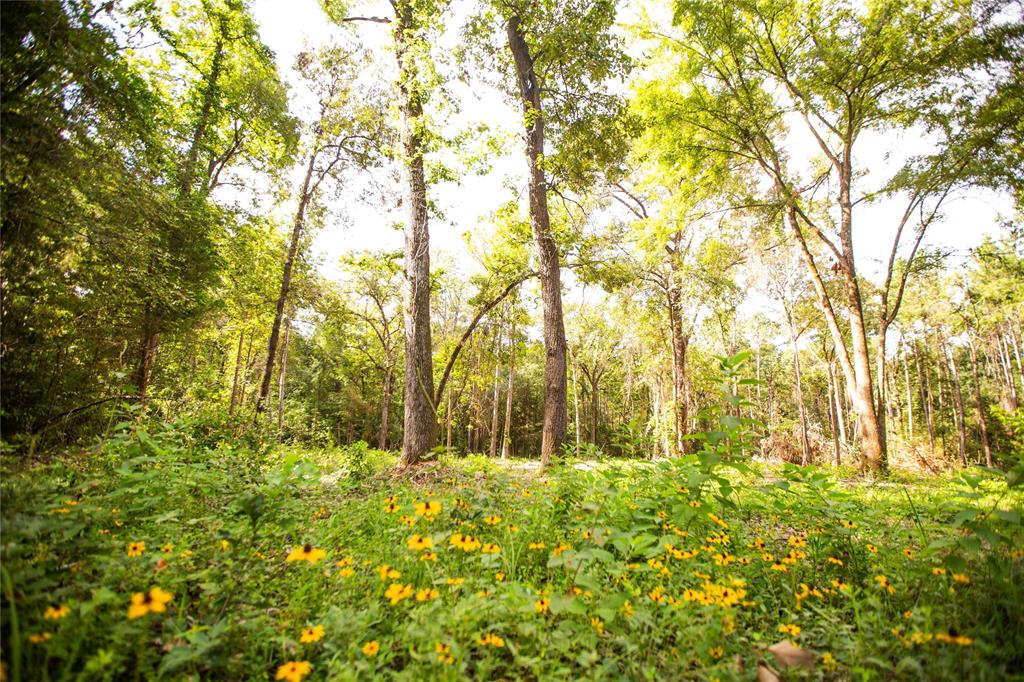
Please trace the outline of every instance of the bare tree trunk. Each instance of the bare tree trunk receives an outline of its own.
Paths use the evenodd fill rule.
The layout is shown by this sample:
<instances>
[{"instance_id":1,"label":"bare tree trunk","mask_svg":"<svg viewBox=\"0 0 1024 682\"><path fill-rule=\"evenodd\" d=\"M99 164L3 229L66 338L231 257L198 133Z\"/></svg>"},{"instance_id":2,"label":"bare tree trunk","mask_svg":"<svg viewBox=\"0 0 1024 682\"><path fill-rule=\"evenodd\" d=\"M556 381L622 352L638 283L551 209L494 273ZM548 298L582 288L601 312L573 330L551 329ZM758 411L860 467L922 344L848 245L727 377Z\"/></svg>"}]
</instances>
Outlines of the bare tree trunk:
<instances>
[{"instance_id":1,"label":"bare tree trunk","mask_svg":"<svg viewBox=\"0 0 1024 682\"><path fill-rule=\"evenodd\" d=\"M290 288L292 272L300 243L305 220L306 211L312 196L311 186L322 133L318 124L314 141L309 153L309 157L301 191L299 195L299 203L294 218L290 244L283 270L279 295L277 300L275 316L268 345L267 361L256 407L257 416L265 409L269 393L282 320Z\"/></svg>"},{"instance_id":2,"label":"bare tree trunk","mask_svg":"<svg viewBox=\"0 0 1024 682\"><path fill-rule=\"evenodd\" d=\"M545 155L544 138L544 119L540 97L540 86L533 68L533 59L518 17L513 15L507 22L506 29L509 46L515 65L518 86L526 122L526 149L529 171L528 187L531 225L538 248L543 306L544 336L546 357L545 368L544 410L541 449L541 471L548 465L551 455L559 451L566 435L567 425L567 390L566 345L561 295L559 251L550 227L547 200L547 184L543 167Z\"/></svg>"},{"instance_id":3,"label":"bare tree trunk","mask_svg":"<svg viewBox=\"0 0 1024 682\"><path fill-rule=\"evenodd\" d=\"M578 381L578 356L571 352L573 377L574 426L575 438L575 455L579 456L581 443L580 420Z\"/></svg>"},{"instance_id":4,"label":"bare tree trunk","mask_svg":"<svg viewBox=\"0 0 1024 682\"><path fill-rule=\"evenodd\" d=\"M283 426L283 416L287 360L287 356L290 334L290 320L286 320L285 324L284 339L281 354L281 367L278 379L278 395L277 426L279 437Z\"/></svg>"},{"instance_id":5,"label":"bare tree trunk","mask_svg":"<svg viewBox=\"0 0 1024 682\"><path fill-rule=\"evenodd\" d=\"M827 362L828 393L826 400L828 407L830 430L833 443L835 466L840 466L841 460L840 442L839 438L838 419L834 397L835 395L835 389L834 385L835 379L831 362Z\"/></svg>"},{"instance_id":6,"label":"bare tree trunk","mask_svg":"<svg viewBox=\"0 0 1024 682\"><path fill-rule=\"evenodd\" d=\"M844 408L844 392L841 386L840 378L837 374L834 362L830 362L828 368L833 390L831 397L831 401L834 405L834 410L836 417L840 441L844 446L848 443L846 429L846 420ZM841 462L841 458L837 452L837 467Z\"/></svg>"},{"instance_id":7,"label":"bare tree trunk","mask_svg":"<svg viewBox=\"0 0 1024 682\"><path fill-rule=\"evenodd\" d=\"M964 466L967 466L966 451L966 432L965 413L960 380L958 369L951 349L947 349L946 353L955 392L953 396L954 414L954 420L958 429L959 441L959 452L961 460Z\"/></svg>"},{"instance_id":8,"label":"bare tree trunk","mask_svg":"<svg viewBox=\"0 0 1024 682\"><path fill-rule=\"evenodd\" d=\"M1020 381L1022 391L1024 391L1024 362L1022 362L1022 356L1018 340L1017 335L1012 324L1008 322L1007 326L1010 339L1011 340L1017 367L1018 377Z\"/></svg>"},{"instance_id":9,"label":"bare tree trunk","mask_svg":"<svg viewBox=\"0 0 1024 682\"><path fill-rule=\"evenodd\" d=\"M392 391L394 368L394 359L388 355L385 359L385 365L383 377L382 398L382 402L380 423L378 435L378 449L383 450L387 449L390 421L390 409L392 398Z\"/></svg>"},{"instance_id":10,"label":"bare tree trunk","mask_svg":"<svg viewBox=\"0 0 1024 682\"><path fill-rule=\"evenodd\" d=\"M802 386L802 380L799 356L798 341L791 313L787 309L787 319L789 323L791 344L793 355L793 361L795 384L795 397L798 407L800 426L801 456L801 465L805 466L809 463L810 453L807 424L807 417Z\"/></svg>"},{"instance_id":11,"label":"bare tree trunk","mask_svg":"<svg viewBox=\"0 0 1024 682\"><path fill-rule=\"evenodd\" d=\"M500 382L500 361L501 339L501 331L499 327L496 337L495 367L493 381L492 418L491 423L489 457L494 458L497 454L497 448L499 429Z\"/></svg>"},{"instance_id":12,"label":"bare tree trunk","mask_svg":"<svg viewBox=\"0 0 1024 682\"><path fill-rule=\"evenodd\" d=\"M513 321L511 327L509 337L509 363L508 378L505 409L504 430L502 439L501 460L507 460L510 454L511 432L512 406L514 387L514 366L515 344L515 325Z\"/></svg>"},{"instance_id":13,"label":"bare tree trunk","mask_svg":"<svg viewBox=\"0 0 1024 682\"><path fill-rule=\"evenodd\" d=\"M414 36L414 2L410 0L395 0L394 45L399 71L399 107L401 115L402 182L404 189L404 204L408 212L404 226L405 246L405 294L404 298L405 346L404 427L401 466L407 467L416 464L436 443L437 422L435 405L430 316L430 264L428 218L422 125L423 121L423 108L417 80L417 52L410 44Z\"/></svg>"},{"instance_id":14,"label":"bare tree trunk","mask_svg":"<svg viewBox=\"0 0 1024 682\"><path fill-rule=\"evenodd\" d=\"M229 406L229 416L233 415L237 403L239 383L240 373L242 365L242 352L245 333L243 329L239 335L239 340L237 350L235 367L230 401Z\"/></svg>"},{"instance_id":15,"label":"bare tree trunk","mask_svg":"<svg viewBox=\"0 0 1024 682\"><path fill-rule=\"evenodd\" d=\"M982 399L977 357L975 343L972 335L968 333L968 345L971 364L974 394L976 409L981 431L982 441L985 457L986 466L992 467L992 458L989 437L987 420Z\"/></svg>"},{"instance_id":16,"label":"bare tree trunk","mask_svg":"<svg viewBox=\"0 0 1024 682\"><path fill-rule=\"evenodd\" d=\"M934 454L934 431L932 407L930 374L924 374L927 378L927 383L924 382L921 367L919 351L915 343L914 355L916 372L922 408L924 412L928 433L930 453Z\"/></svg>"}]
</instances>

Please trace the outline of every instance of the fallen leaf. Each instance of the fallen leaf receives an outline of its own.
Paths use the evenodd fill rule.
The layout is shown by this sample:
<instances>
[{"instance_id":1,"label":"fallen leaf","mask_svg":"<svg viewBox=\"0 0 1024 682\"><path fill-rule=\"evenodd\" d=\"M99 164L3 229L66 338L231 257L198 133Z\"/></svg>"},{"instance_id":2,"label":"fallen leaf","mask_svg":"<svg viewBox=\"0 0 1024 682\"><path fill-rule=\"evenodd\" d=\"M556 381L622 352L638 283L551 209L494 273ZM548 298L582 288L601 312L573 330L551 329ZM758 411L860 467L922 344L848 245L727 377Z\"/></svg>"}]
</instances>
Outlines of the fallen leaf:
<instances>
[{"instance_id":1,"label":"fallen leaf","mask_svg":"<svg viewBox=\"0 0 1024 682\"><path fill-rule=\"evenodd\" d=\"M801 648L794 643L788 640L784 640L773 645L767 649L777 660L782 667L796 667L813 668L816 657L813 653Z\"/></svg>"}]
</instances>

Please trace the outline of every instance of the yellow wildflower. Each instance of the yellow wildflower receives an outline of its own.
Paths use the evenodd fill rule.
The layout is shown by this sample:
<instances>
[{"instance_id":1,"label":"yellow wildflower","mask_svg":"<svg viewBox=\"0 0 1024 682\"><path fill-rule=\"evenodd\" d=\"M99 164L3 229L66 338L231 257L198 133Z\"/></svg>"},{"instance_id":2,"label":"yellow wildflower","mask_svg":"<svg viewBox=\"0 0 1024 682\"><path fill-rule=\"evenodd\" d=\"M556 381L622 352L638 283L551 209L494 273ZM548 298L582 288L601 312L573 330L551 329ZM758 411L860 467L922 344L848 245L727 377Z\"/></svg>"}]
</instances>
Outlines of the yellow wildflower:
<instances>
[{"instance_id":1,"label":"yellow wildflower","mask_svg":"<svg viewBox=\"0 0 1024 682\"><path fill-rule=\"evenodd\" d=\"M137 619L151 612L158 613L162 613L166 611L166 606L173 598L172 594L158 587L153 587L149 592L143 593L133 593L131 597L131 601L127 615L128 619Z\"/></svg>"},{"instance_id":2,"label":"yellow wildflower","mask_svg":"<svg viewBox=\"0 0 1024 682\"><path fill-rule=\"evenodd\" d=\"M378 652L380 647L379 642L374 640L363 645L362 650L363 654L369 657L375 656Z\"/></svg>"},{"instance_id":3,"label":"yellow wildflower","mask_svg":"<svg viewBox=\"0 0 1024 682\"><path fill-rule=\"evenodd\" d=\"M304 628L301 632L300 639L300 643L310 643L317 642L325 636L325 631L324 627L320 625Z\"/></svg>"},{"instance_id":4,"label":"yellow wildflower","mask_svg":"<svg viewBox=\"0 0 1024 682\"><path fill-rule=\"evenodd\" d=\"M142 555L145 550L145 542L133 542L128 545L127 553L129 557L137 557Z\"/></svg>"},{"instance_id":5,"label":"yellow wildflower","mask_svg":"<svg viewBox=\"0 0 1024 682\"><path fill-rule=\"evenodd\" d=\"M57 607L50 606L45 609L43 616L44 619L57 620L63 618L69 614L71 610L67 605L61 605Z\"/></svg>"}]
</instances>

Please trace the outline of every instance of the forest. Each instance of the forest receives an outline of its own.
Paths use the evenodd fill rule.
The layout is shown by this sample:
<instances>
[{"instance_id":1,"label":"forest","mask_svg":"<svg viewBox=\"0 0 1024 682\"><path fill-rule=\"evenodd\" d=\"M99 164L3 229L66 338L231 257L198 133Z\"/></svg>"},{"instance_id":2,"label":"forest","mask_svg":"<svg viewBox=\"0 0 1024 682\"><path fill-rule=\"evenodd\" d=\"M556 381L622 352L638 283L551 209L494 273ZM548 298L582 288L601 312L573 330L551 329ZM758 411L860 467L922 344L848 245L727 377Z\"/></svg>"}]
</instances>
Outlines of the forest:
<instances>
[{"instance_id":1,"label":"forest","mask_svg":"<svg viewBox=\"0 0 1024 682\"><path fill-rule=\"evenodd\" d=\"M29 0L0 7L0 680L355 680L359 679L1024 680L1024 3L1005 0Z\"/></svg>"}]
</instances>

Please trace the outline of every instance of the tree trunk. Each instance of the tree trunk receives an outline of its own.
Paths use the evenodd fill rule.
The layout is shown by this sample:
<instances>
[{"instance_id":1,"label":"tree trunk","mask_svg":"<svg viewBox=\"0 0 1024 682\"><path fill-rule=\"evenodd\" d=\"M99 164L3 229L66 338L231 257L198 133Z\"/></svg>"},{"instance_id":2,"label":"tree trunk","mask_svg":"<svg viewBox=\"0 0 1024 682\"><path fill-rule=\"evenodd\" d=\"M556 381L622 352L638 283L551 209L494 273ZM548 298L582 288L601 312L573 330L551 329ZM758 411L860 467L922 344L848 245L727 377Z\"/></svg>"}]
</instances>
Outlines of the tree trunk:
<instances>
[{"instance_id":1,"label":"tree trunk","mask_svg":"<svg viewBox=\"0 0 1024 682\"><path fill-rule=\"evenodd\" d=\"M846 337L839 325L828 293L800 227L795 209L791 206L787 209L786 216L805 263L827 323L857 416L857 435L861 443L862 465L874 471L883 470L886 464L883 439L879 427L871 381L871 372L860 293L854 269L851 230L851 205L849 197L849 177L843 177L840 183L841 225L840 230L843 257L840 262L845 287L851 344L847 346Z\"/></svg>"},{"instance_id":2,"label":"tree trunk","mask_svg":"<svg viewBox=\"0 0 1024 682\"><path fill-rule=\"evenodd\" d=\"M976 409L981 431L982 443L987 467L992 467L992 457L989 438L987 419L985 413L981 391L977 357L975 344L972 335L967 333L968 341L969 355L971 363L974 396Z\"/></svg>"},{"instance_id":3,"label":"tree trunk","mask_svg":"<svg viewBox=\"0 0 1024 682\"><path fill-rule=\"evenodd\" d=\"M929 450L934 455L934 426L933 422L931 388L930 374L926 373L923 375L927 378L927 382L923 382L923 378L920 360L920 353L915 344L915 350L914 354L917 379L922 407L925 417L929 441Z\"/></svg>"},{"instance_id":4,"label":"tree trunk","mask_svg":"<svg viewBox=\"0 0 1024 682\"><path fill-rule=\"evenodd\" d=\"M385 360L385 365L383 377L382 398L382 402L380 423L378 435L378 449L382 450L386 450L388 441L390 416L390 407L392 399L392 388L394 368L394 359L390 357L390 352Z\"/></svg>"},{"instance_id":5,"label":"tree trunk","mask_svg":"<svg viewBox=\"0 0 1024 682\"><path fill-rule=\"evenodd\" d=\"M572 361L573 381L574 420L575 444L575 448L574 452L577 457L579 456L581 441L580 418L578 383L578 356L570 351Z\"/></svg>"},{"instance_id":6,"label":"tree trunk","mask_svg":"<svg viewBox=\"0 0 1024 682\"><path fill-rule=\"evenodd\" d=\"M321 132L318 124L310 153L301 191L299 195L299 203L294 217L291 239L282 274L280 290L277 302L275 315L268 344L267 360L256 408L257 417L266 407L281 326L291 282L292 273L304 226L305 214L311 198L311 187L315 164L319 151Z\"/></svg>"},{"instance_id":7,"label":"tree trunk","mask_svg":"<svg viewBox=\"0 0 1024 682\"><path fill-rule=\"evenodd\" d=\"M804 401L801 370L799 358L798 339L791 311L787 308L786 315L790 333L790 338L793 355L793 362L795 385L795 398L798 408L800 427L801 457L801 465L806 466L810 459L810 452L808 436L806 407Z\"/></svg>"},{"instance_id":8,"label":"tree trunk","mask_svg":"<svg viewBox=\"0 0 1024 682\"><path fill-rule=\"evenodd\" d=\"M511 326L509 338L509 367L505 409L504 430L502 439L501 460L507 460L510 454L511 432L512 405L514 386L514 365L515 343L515 325L513 321Z\"/></svg>"},{"instance_id":9,"label":"tree trunk","mask_svg":"<svg viewBox=\"0 0 1024 682\"><path fill-rule=\"evenodd\" d=\"M287 360L287 355L290 336L290 320L286 320L285 324L284 339L281 354L281 367L278 379L278 401L277 420L278 440L283 426L283 416Z\"/></svg>"},{"instance_id":10,"label":"tree trunk","mask_svg":"<svg viewBox=\"0 0 1024 682\"><path fill-rule=\"evenodd\" d=\"M232 389L229 407L229 416L233 415L234 413L238 398L239 381L242 364L242 351L245 333L243 329L239 335L239 339L237 351L235 368L233 380Z\"/></svg>"},{"instance_id":11,"label":"tree trunk","mask_svg":"<svg viewBox=\"0 0 1024 682\"><path fill-rule=\"evenodd\" d=\"M135 377L135 388L140 401L143 405L146 403L151 369L156 355L158 336L151 303L147 302L144 310L143 321L143 333L140 348L140 352Z\"/></svg>"},{"instance_id":12,"label":"tree trunk","mask_svg":"<svg viewBox=\"0 0 1024 682\"><path fill-rule=\"evenodd\" d=\"M826 362L828 389L828 394L826 398L828 409L830 428L833 444L835 466L840 466L841 462L841 455L838 422L838 417L835 400L835 378L831 361Z\"/></svg>"},{"instance_id":13,"label":"tree trunk","mask_svg":"<svg viewBox=\"0 0 1024 682\"><path fill-rule=\"evenodd\" d=\"M500 380L500 366L501 334L499 329L496 338L495 367L493 381L492 418L491 422L489 456L493 459L497 454L497 448L499 429Z\"/></svg>"},{"instance_id":14,"label":"tree trunk","mask_svg":"<svg viewBox=\"0 0 1024 682\"><path fill-rule=\"evenodd\" d=\"M673 369L673 401L675 448L677 455L682 455L689 451L688 442L685 438L688 432L688 401L687 356L689 336L683 333L682 324L681 302L678 291L678 284L670 283L666 299L670 329Z\"/></svg>"},{"instance_id":15,"label":"tree trunk","mask_svg":"<svg viewBox=\"0 0 1024 682\"><path fill-rule=\"evenodd\" d=\"M552 454L559 451L566 435L567 425L567 387L566 342L562 309L559 252L550 226L547 201L547 184L543 168L544 154L544 119L540 97L540 86L533 68L533 60L518 17L514 16L507 21L506 29L509 46L514 62L526 126L526 150L529 172L528 186L531 227L538 247L543 308L544 339L546 351L544 405L541 451L541 470L547 467Z\"/></svg>"},{"instance_id":16,"label":"tree trunk","mask_svg":"<svg viewBox=\"0 0 1024 682\"><path fill-rule=\"evenodd\" d=\"M434 386L430 318L430 266L428 214L424 160L422 97L417 84L417 52L410 43L414 37L414 2L410 0L396 0L393 36L399 73L398 83L399 93L402 183L407 214L404 227L405 267L404 319L405 323L404 427L401 466L406 467L416 464L435 444L437 435L436 407L434 403Z\"/></svg>"},{"instance_id":17,"label":"tree trunk","mask_svg":"<svg viewBox=\"0 0 1024 682\"><path fill-rule=\"evenodd\" d=\"M966 444L967 438L966 433L965 414L959 372L951 349L947 349L946 353L954 388L954 392L951 401L954 407L954 421L958 429L959 441L959 455L964 466L967 466L966 449Z\"/></svg>"},{"instance_id":18,"label":"tree trunk","mask_svg":"<svg viewBox=\"0 0 1024 682\"><path fill-rule=\"evenodd\" d=\"M907 414L907 426L908 440L912 442L914 438L914 425L913 412L912 391L909 370L909 364L907 360L905 351L903 358L903 364L906 394ZM906 352L906 346L904 348Z\"/></svg>"}]
</instances>

